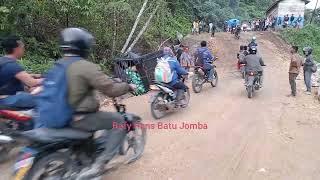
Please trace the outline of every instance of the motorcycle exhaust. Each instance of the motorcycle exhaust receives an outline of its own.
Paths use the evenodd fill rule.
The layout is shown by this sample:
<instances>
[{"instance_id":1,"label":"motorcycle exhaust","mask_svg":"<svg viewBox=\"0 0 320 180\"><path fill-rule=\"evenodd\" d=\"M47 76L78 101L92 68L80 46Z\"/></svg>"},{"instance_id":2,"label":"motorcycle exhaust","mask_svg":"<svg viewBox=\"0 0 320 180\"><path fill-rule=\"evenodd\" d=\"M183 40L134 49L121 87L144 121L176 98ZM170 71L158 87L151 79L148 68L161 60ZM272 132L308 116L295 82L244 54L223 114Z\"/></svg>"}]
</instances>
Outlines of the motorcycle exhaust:
<instances>
[{"instance_id":1,"label":"motorcycle exhaust","mask_svg":"<svg viewBox=\"0 0 320 180\"><path fill-rule=\"evenodd\" d=\"M14 141L10 136L4 135L0 135L0 143L10 143Z\"/></svg>"}]
</instances>

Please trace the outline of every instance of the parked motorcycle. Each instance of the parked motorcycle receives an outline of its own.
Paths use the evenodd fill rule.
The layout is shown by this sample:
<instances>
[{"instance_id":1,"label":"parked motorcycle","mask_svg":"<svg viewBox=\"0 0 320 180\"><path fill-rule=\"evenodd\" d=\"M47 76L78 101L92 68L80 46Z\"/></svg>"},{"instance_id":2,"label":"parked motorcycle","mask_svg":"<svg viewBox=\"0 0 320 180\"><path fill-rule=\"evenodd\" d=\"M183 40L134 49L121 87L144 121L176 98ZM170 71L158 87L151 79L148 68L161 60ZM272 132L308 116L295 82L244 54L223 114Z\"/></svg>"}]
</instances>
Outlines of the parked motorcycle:
<instances>
[{"instance_id":1,"label":"parked motorcycle","mask_svg":"<svg viewBox=\"0 0 320 180\"><path fill-rule=\"evenodd\" d=\"M176 97L177 93L177 91L172 87L164 83L156 82L155 81L153 86L152 84L150 87L151 93L150 91L151 96L150 100L151 106L151 111L153 118L158 119L160 119L164 117L168 112L176 110L181 108L185 108L188 106L190 99L190 92L188 88L184 94L184 102L182 106L177 105ZM185 79L185 78L181 79L184 83Z\"/></svg>"},{"instance_id":2,"label":"parked motorcycle","mask_svg":"<svg viewBox=\"0 0 320 180\"><path fill-rule=\"evenodd\" d=\"M192 81L192 88L195 93L200 93L204 84L206 83L210 83L212 87L216 87L218 83L218 74L216 70L216 66L214 65L213 64L214 68L214 78L212 82L210 82L208 81L209 75L210 74L206 71L200 66L195 66L194 71L194 73Z\"/></svg>"},{"instance_id":3,"label":"parked motorcycle","mask_svg":"<svg viewBox=\"0 0 320 180\"><path fill-rule=\"evenodd\" d=\"M96 138L94 133L86 132L70 128L68 129L36 129L22 133L20 134L31 142L30 145L22 149L18 158L14 166L14 172L13 177L17 180L37 180L48 179L71 180L79 178L79 172L85 168L90 167L99 153L104 150L99 149L99 142ZM114 105L117 110L125 119L127 127L127 134L121 145L118 154L127 157L131 151L134 154L128 158L125 163L132 163L139 159L143 153L146 141L146 130L141 123L141 118L132 114L127 114L125 105L118 103L116 99L113 99Z\"/></svg>"},{"instance_id":4,"label":"parked motorcycle","mask_svg":"<svg viewBox=\"0 0 320 180\"><path fill-rule=\"evenodd\" d=\"M253 96L254 91L258 91L260 88L260 74L257 72L249 72L245 75L247 75L247 81L246 86L247 94L248 98L252 98Z\"/></svg>"},{"instance_id":5,"label":"parked motorcycle","mask_svg":"<svg viewBox=\"0 0 320 180\"><path fill-rule=\"evenodd\" d=\"M33 128L32 115L32 110L20 111L6 110L6 108L1 108L0 113L0 163L1 163L7 159L8 155L9 152L15 147L20 144L18 139L15 135L16 133L24 131L30 130Z\"/></svg>"}]
</instances>

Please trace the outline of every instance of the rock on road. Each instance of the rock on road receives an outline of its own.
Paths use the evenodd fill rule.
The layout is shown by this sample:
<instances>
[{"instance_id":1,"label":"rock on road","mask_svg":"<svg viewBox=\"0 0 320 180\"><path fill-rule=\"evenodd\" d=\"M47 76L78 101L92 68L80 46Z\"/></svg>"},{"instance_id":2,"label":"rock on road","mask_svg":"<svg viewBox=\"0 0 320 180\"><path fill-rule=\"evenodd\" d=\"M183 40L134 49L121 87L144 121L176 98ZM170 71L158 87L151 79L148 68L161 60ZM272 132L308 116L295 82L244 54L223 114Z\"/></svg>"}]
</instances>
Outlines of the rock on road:
<instances>
[{"instance_id":1,"label":"rock on road","mask_svg":"<svg viewBox=\"0 0 320 180\"><path fill-rule=\"evenodd\" d=\"M107 174L104 179L121 180L213 180L306 180L320 180L320 143L318 144L320 133L319 105L317 101L303 93L303 82L298 80L298 98L285 97L289 94L288 73L289 57L287 52L273 35L266 33L262 35L256 35L259 45L258 50L267 65L265 68L264 87L254 95L253 99L247 99L244 83L236 69L236 55L240 44L247 44L253 33L241 33L241 39L237 41L228 33L217 33L217 37L214 39L218 53L219 59L216 63L219 76L219 87L213 88L207 85L200 94L191 93L191 102L188 108L174 113L159 121L152 120L148 96L136 97L126 100L129 112L133 112L145 119L145 123L171 123L179 126L183 123L198 123L207 124L207 129L171 129L166 130L157 128L148 130L148 137L144 156L134 164L123 166ZM205 34L198 36L190 36L187 41L189 45L209 39L209 35ZM0 165L1 179L9 179L10 163Z\"/></svg>"}]
</instances>

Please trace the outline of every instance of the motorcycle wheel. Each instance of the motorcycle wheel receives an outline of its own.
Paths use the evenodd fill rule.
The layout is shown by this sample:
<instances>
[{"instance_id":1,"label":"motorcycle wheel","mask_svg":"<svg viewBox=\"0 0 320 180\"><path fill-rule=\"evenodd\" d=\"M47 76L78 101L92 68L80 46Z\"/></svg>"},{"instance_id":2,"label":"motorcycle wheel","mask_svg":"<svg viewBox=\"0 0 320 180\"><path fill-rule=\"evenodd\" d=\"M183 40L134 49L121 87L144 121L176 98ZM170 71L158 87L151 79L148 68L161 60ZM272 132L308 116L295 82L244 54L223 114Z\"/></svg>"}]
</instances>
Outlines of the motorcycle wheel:
<instances>
[{"instance_id":1,"label":"motorcycle wheel","mask_svg":"<svg viewBox=\"0 0 320 180\"><path fill-rule=\"evenodd\" d=\"M153 118L157 119L161 119L162 118L166 115L166 111L157 110L157 108L156 108L159 102L159 98L163 99L163 96L160 92L155 98L151 104L151 113L153 117Z\"/></svg>"},{"instance_id":2,"label":"motorcycle wheel","mask_svg":"<svg viewBox=\"0 0 320 180\"><path fill-rule=\"evenodd\" d=\"M251 87L247 87L247 95L249 99L252 98L253 94L253 88Z\"/></svg>"},{"instance_id":3,"label":"motorcycle wheel","mask_svg":"<svg viewBox=\"0 0 320 180\"><path fill-rule=\"evenodd\" d=\"M219 79L217 71L215 69L214 74L215 78L214 79L211 83L211 85L212 87L216 87L218 85L218 81Z\"/></svg>"},{"instance_id":4,"label":"motorcycle wheel","mask_svg":"<svg viewBox=\"0 0 320 180\"><path fill-rule=\"evenodd\" d=\"M36 161L32 168L28 174L26 180L36 180L57 179L64 179L63 177L68 170L70 166L70 162L71 162L70 158L67 154L63 153L56 152L43 157Z\"/></svg>"},{"instance_id":5,"label":"motorcycle wheel","mask_svg":"<svg viewBox=\"0 0 320 180\"><path fill-rule=\"evenodd\" d=\"M127 162L127 164L133 163L142 157L145 147L147 136L147 129L145 128L137 127L139 128L135 128L135 130L127 134L127 138L129 147L132 148L132 149L134 153L132 157L131 156Z\"/></svg>"},{"instance_id":6,"label":"motorcycle wheel","mask_svg":"<svg viewBox=\"0 0 320 180\"><path fill-rule=\"evenodd\" d=\"M202 79L198 74L196 74L193 76L192 83L192 88L195 93L200 93L202 89L202 85L204 84L201 83Z\"/></svg>"}]
</instances>

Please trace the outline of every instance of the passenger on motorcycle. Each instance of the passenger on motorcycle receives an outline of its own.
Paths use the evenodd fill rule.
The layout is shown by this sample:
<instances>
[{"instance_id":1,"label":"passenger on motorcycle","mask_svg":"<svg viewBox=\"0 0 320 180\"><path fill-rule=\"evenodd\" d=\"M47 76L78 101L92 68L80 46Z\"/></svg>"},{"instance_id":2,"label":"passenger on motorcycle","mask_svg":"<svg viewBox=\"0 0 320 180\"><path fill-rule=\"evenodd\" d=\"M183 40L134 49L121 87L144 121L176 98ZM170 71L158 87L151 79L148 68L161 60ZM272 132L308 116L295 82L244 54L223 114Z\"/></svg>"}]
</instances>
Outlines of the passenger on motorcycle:
<instances>
[{"instance_id":1,"label":"passenger on motorcycle","mask_svg":"<svg viewBox=\"0 0 320 180\"><path fill-rule=\"evenodd\" d=\"M238 70L240 68L240 64L243 64L244 59L247 54L248 56L247 47L248 46L245 46L241 45L240 48L239 53L237 53L238 65Z\"/></svg>"},{"instance_id":2,"label":"passenger on motorcycle","mask_svg":"<svg viewBox=\"0 0 320 180\"><path fill-rule=\"evenodd\" d=\"M265 66L264 62L261 57L256 54L257 52L257 50L255 46L251 46L253 47L249 47L249 55L245 56L243 63L246 65L245 72L246 70L246 74L252 72L257 72L259 74L260 78L260 85L262 88L263 82L263 70L262 66ZM248 76L246 75L245 81L247 85Z\"/></svg>"},{"instance_id":3,"label":"passenger on motorcycle","mask_svg":"<svg viewBox=\"0 0 320 180\"><path fill-rule=\"evenodd\" d=\"M177 90L177 95L176 97L177 105L183 105L184 95L185 91L189 88L181 81L181 77L185 75L188 75L188 73L180 64L174 54L171 48L167 47L166 46L163 50L163 58L168 60L171 70L173 73L172 81L168 84Z\"/></svg>"},{"instance_id":4,"label":"passenger on motorcycle","mask_svg":"<svg viewBox=\"0 0 320 180\"><path fill-rule=\"evenodd\" d=\"M0 57L0 106L7 108L30 109L35 107L35 103L34 99L32 95L24 91L24 86L31 88L33 88L40 85L42 80L40 79L36 79L30 74L26 72L22 66L17 63L17 59L18 60L23 57L25 51L24 44L20 38L15 36L11 36L6 38L2 43L3 48L6 56Z\"/></svg>"},{"instance_id":5,"label":"passenger on motorcycle","mask_svg":"<svg viewBox=\"0 0 320 180\"><path fill-rule=\"evenodd\" d=\"M256 42L256 37L252 37L252 39L250 43L248 45L249 50L250 48L251 47L255 46L257 49L258 44Z\"/></svg>"},{"instance_id":6,"label":"passenger on motorcycle","mask_svg":"<svg viewBox=\"0 0 320 180\"><path fill-rule=\"evenodd\" d=\"M117 97L125 94L134 89L134 87L126 83L114 80L105 75L99 66L87 60L89 54L94 42L94 37L86 30L78 28L67 28L62 31L60 47L63 54L60 64L67 61L74 61L67 67L66 74L68 91L67 100L74 110L74 114L73 121L70 122L70 127L84 131L93 132L100 130L108 130L108 137L104 137L104 141L98 149L104 150L96 157L95 161L91 167L80 172L79 177L83 177L83 179L92 179L92 177L99 176L101 172L103 172L105 164L112 159L119 149L121 143L126 135L126 130L121 128L113 128L113 123L122 124L126 123L123 116L118 113L99 111L99 101L95 95L95 89L110 97ZM42 123L42 127L46 128L46 124L54 123L41 122L41 114L38 121L36 124Z\"/></svg>"},{"instance_id":7,"label":"passenger on motorcycle","mask_svg":"<svg viewBox=\"0 0 320 180\"><path fill-rule=\"evenodd\" d=\"M211 52L210 51L207 47L207 43L206 41L202 41L201 43L201 47L197 49L195 55L196 65L201 66L202 66L203 70L207 72L209 77L208 80L210 82L212 82L214 78L214 67L212 64L215 59Z\"/></svg>"}]
</instances>

